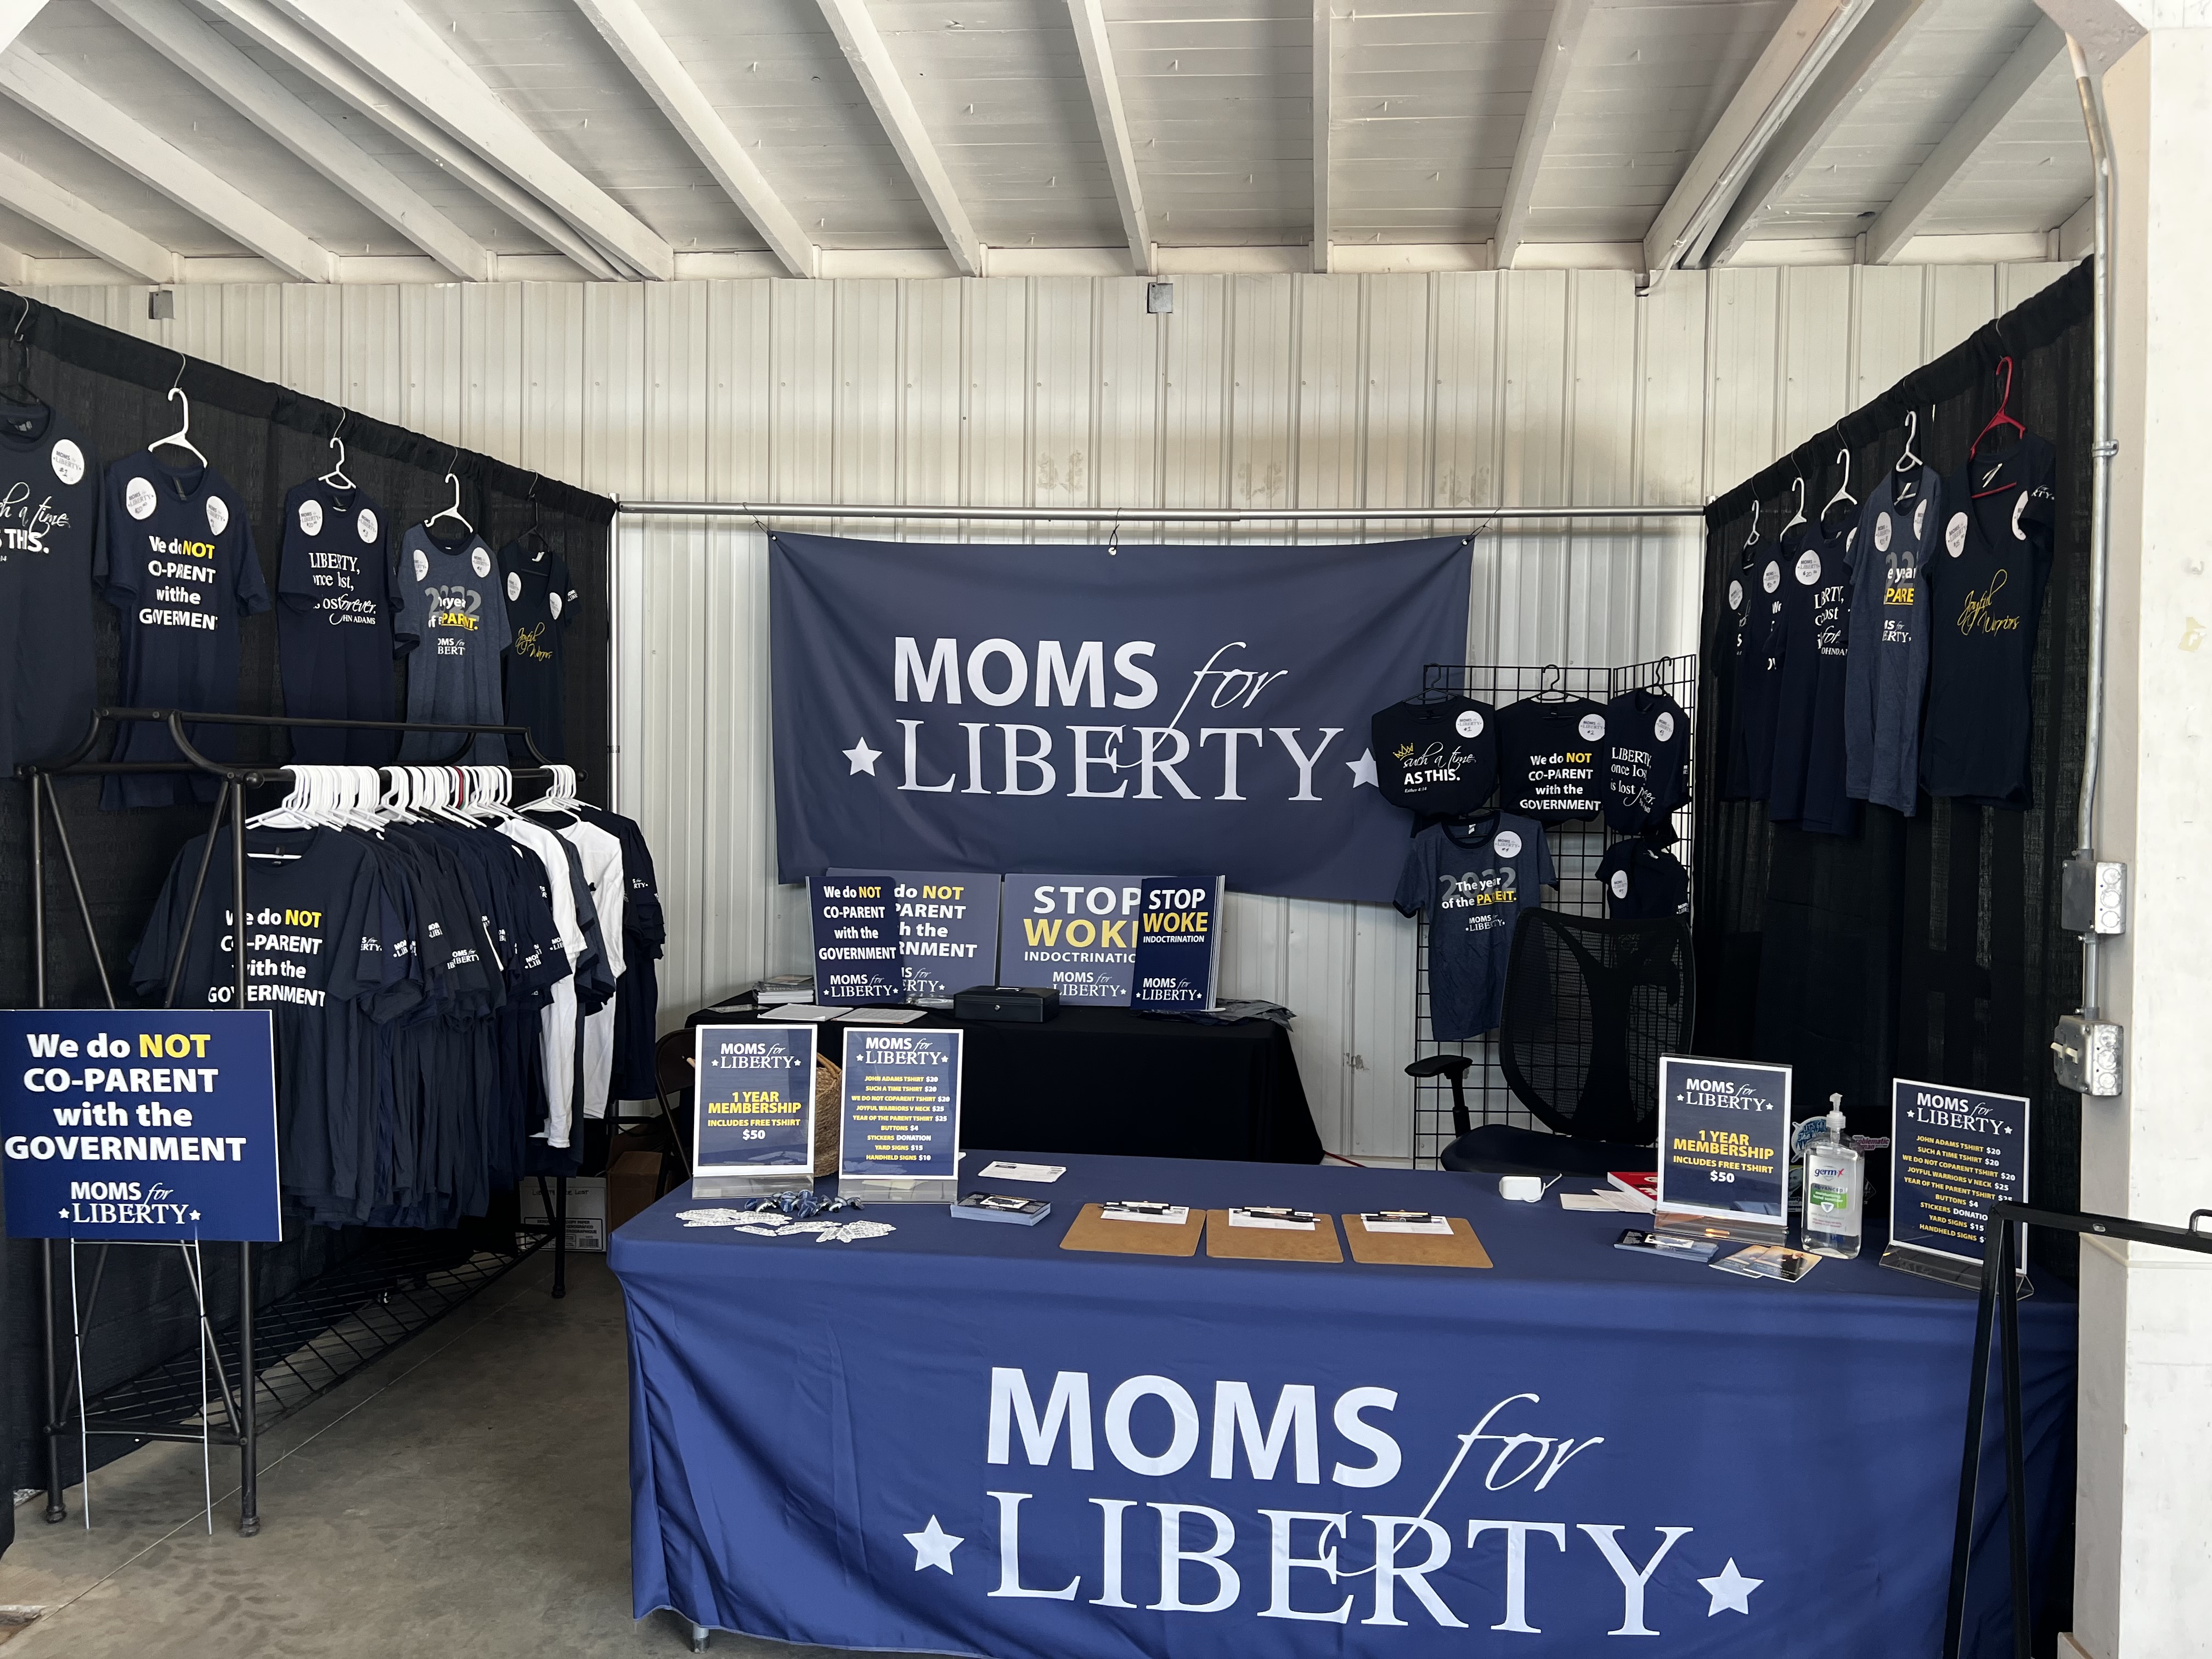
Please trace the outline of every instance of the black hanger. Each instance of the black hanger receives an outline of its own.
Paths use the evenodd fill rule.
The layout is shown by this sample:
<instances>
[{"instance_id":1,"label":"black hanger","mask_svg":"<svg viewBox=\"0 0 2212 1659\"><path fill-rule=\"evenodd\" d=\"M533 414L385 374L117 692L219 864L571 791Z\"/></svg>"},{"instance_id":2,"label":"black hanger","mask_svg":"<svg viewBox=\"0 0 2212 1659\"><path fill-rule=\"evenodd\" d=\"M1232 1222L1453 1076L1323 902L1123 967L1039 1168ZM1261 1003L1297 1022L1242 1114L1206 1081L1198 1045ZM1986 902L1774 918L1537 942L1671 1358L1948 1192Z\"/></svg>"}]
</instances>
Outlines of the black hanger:
<instances>
[{"instance_id":1,"label":"black hanger","mask_svg":"<svg viewBox=\"0 0 2212 1659\"><path fill-rule=\"evenodd\" d=\"M541 528L541 507L538 498L538 491L541 480L540 475L533 474L528 495L531 509L531 520L524 538L525 547L539 554L549 555L553 551Z\"/></svg>"},{"instance_id":2,"label":"black hanger","mask_svg":"<svg viewBox=\"0 0 2212 1659\"><path fill-rule=\"evenodd\" d=\"M27 331L33 313L33 301L26 296L21 299L22 308L10 337L17 352L15 373L11 382L0 388L0 395L15 403L37 404L41 401L27 382L30 350Z\"/></svg>"},{"instance_id":3,"label":"black hanger","mask_svg":"<svg viewBox=\"0 0 2212 1659\"><path fill-rule=\"evenodd\" d=\"M1571 700L1564 685L1564 671L1559 665L1546 665L1540 672L1540 689L1534 700L1547 702L1563 702Z\"/></svg>"}]
</instances>

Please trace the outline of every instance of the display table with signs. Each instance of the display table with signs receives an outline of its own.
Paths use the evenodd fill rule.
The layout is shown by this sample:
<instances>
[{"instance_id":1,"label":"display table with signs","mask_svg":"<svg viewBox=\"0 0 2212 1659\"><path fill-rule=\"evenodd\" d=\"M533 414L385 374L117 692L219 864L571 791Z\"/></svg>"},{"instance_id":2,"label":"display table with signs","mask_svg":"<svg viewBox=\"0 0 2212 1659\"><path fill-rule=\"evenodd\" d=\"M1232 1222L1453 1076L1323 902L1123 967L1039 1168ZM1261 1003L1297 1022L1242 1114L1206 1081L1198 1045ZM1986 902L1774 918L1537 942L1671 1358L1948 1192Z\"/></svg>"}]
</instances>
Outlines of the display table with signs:
<instances>
[{"instance_id":1,"label":"display table with signs","mask_svg":"<svg viewBox=\"0 0 2212 1659\"><path fill-rule=\"evenodd\" d=\"M1049 1200L1052 1213L1035 1227L952 1218L942 1206L869 1206L895 1232L849 1241L741 1234L681 1188L616 1234L611 1261L627 1296L631 1367L635 1611L669 1607L703 1626L793 1643L1023 1659L1463 1654L1535 1632L1544 1654L1646 1653L1832 1659L1939 1651L1976 1303L1970 1292L1881 1269L1870 1259L1824 1261L1800 1283L1759 1281L1611 1248L1632 1216L1505 1202L1482 1176L1074 1156L1051 1185L980 1180L988 1153L968 1153L959 1186ZM1160 1242L1141 1255L1063 1249L1089 1202L1153 1200L1200 1212L1274 1203L1341 1215L1407 1206L1465 1219L1492 1267L1224 1259L1206 1228L1115 1223ZM2039 1565L2057 1539L2073 1422L2075 1306L2049 1285L2021 1305L2029 1515ZM2008 1652L1995 1474L1984 1474L1968 1653Z\"/></svg>"},{"instance_id":2,"label":"display table with signs","mask_svg":"<svg viewBox=\"0 0 2212 1659\"><path fill-rule=\"evenodd\" d=\"M1056 1018L1040 1024L970 1021L957 1024L966 1034L960 1134L964 1143L1044 1153L1080 1152L1311 1164L1322 1156L1286 1030L1267 1019L1217 1026L1115 1008L1062 1007ZM842 1022L822 1025L819 1051L835 1060L842 1054ZM707 1009L686 1024L721 1024L741 1017ZM932 1013L902 1030L955 1025L948 1015Z\"/></svg>"}]
</instances>

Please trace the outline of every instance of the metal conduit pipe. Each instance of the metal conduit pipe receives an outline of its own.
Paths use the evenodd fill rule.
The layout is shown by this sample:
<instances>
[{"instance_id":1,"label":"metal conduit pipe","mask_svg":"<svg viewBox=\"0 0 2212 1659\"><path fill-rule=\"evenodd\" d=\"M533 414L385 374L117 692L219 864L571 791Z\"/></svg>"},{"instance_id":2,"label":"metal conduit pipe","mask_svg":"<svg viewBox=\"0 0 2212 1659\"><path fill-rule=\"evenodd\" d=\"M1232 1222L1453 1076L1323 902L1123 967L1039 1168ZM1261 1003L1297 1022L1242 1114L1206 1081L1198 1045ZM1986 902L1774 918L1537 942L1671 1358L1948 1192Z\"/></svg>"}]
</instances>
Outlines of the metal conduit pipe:
<instances>
[{"instance_id":1,"label":"metal conduit pipe","mask_svg":"<svg viewBox=\"0 0 2212 1659\"><path fill-rule=\"evenodd\" d=\"M2094 428L2088 654L2084 765L2078 805L2076 858L2094 858L2094 810L2100 769L2104 678L2105 617L2111 550L2112 475L2118 447L2114 435L2112 346L2115 313L2112 277L2115 184L2109 131L2100 88L2093 78L2082 46L2069 34L2067 44L2093 161ZM2082 934L2081 1013L2091 1019L2099 1012L2098 934L2093 930Z\"/></svg>"},{"instance_id":2,"label":"metal conduit pipe","mask_svg":"<svg viewBox=\"0 0 2212 1659\"><path fill-rule=\"evenodd\" d=\"M1290 524L1396 520L1456 524L1518 520L1567 521L1610 520L1704 518L1703 504L1622 505L1438 508L1415 507L1232 509L1132 507L1084 509L996 506L617 501L617 511L624 515L733 517L762 520L953 520L1103 524L1282 522Z\"/></svg>"}]
</instances>

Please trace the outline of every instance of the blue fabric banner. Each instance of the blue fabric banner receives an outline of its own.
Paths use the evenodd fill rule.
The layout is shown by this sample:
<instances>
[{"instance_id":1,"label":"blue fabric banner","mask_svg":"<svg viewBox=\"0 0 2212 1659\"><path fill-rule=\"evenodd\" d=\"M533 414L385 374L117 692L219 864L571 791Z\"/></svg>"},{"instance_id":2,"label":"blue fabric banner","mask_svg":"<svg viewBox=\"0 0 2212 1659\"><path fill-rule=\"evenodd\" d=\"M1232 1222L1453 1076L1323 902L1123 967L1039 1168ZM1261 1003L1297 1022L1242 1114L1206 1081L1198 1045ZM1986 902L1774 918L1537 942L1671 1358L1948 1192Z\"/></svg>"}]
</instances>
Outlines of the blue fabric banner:
<instances>
[{"instance_id":1,"label":"blue fabric banner","mask_svg":"<svg viewBox=\"0 0 2212 1659\"><path fill-rule=\"evenodd\" d=\"M1468 546L1460 537L1358 546L1044 546L883 544L777 532L769 541L778 859L782 880L793 883L830 867L1222 871L1240 891L1383 902L1402 863L1407 820L1379 797L1365 734L1373 712L1419 690L1424 663L1464 659Z\"/></svg>"},{"instance_id":2,"label":"blue fabric banner","mask_svg":"<svg viewBox=\"0 0 2212 1659\"><path fill-rule=\"evenodd\" d=\"M1329 1659L1505 1653L1732 1659L1938 1659L1976 1309L1972 1295L1858 1261L1825 1261L1800 1284L1761 1283L1610 1247L1627 1218L1506 1203L1480 1176L1071 1156L1041 1226L977 1225L924 1204L866 1209L897 1231L858 1242L740 1236L680 1190L617 1232L610 1261L624 1286L631 1347L634 1605L787 1643L1012 1659ZM1496 1264L1491 1271L1095 1254L1059 1247L1084 1201L1121 1196L1206 1208L1282 1202L1330 1214L1410 1206L1466 1217ZM2069 1480L2075 1306L2051 1285L2020 1307L2028 1509L2038 1586L2047 1587ZM2000 1424L1993 1412L1984 1452L1966 1653L1996 1659L2007 1646Z\"/></svg>"}]
</instances>

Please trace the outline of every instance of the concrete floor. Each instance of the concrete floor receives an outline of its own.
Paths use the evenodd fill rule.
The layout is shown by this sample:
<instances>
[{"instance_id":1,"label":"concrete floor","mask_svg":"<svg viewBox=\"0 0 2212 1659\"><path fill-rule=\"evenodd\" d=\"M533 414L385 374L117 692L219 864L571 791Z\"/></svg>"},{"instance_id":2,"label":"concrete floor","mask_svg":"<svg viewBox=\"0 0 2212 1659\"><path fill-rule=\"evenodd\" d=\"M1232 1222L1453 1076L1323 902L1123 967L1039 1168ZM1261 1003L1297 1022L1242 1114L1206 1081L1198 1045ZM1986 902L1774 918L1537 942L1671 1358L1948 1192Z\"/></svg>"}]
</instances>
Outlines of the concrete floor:
<instances>
[{"instance_id":1,"label":"concrete floor","mask_svg":"<svg viewBox=\"0 0 2212 1659\"><path fill-rule=\"evenodd\" d=\"M0 1559L0 1606L40 1606L45 1614L7 1642L7 1659L580 1659L688 1653L688 1628L665 1614L635 1623L629 1616L625 1352L620 1293L601 1256L571 1256L567 1299L550 1298L550 1261L533 1259L398 1352L278 1425L264 1439L259 1537L237 1535L234 1454L216 1453L215 1532L205 1532L198 1448L152 1444L94 1474L92 1530L82 1528L82 1491L70 1493L70 1520L49 1527L36 1498L16 1510L17 1541ZM841 1659L834 1652L716 1634L709 1652L738 1659Z\"/></svg>"}]
</instances>

